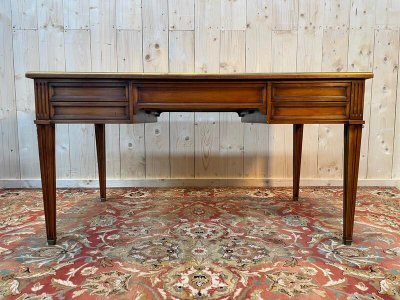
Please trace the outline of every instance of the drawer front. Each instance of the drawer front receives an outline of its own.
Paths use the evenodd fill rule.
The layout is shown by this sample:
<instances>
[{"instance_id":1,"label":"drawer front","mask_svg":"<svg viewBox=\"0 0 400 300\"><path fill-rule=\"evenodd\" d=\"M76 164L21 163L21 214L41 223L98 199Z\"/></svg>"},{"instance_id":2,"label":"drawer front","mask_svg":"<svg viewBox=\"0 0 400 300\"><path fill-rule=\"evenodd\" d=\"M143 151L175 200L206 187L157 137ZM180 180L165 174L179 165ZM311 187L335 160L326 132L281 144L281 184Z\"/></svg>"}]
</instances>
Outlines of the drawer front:
<instances>
[{"instance_id":1,"label":"drawer front","mask_svg":"<svg viewBox=\"0 0 400 300\"><path fill-rule=\"evenodd\" d=\"M99 82L53 82L49 84L50 90L50 101L75 101L86 102L90 101L103 102L128 102L129 94L129 84L126 82L115 82L109 81Z\"/></svg>"},{"instance_id":2,"label":"drawer front","mask_svg":"<svg viewBox=\"0 0 400 300\"><path fill-rule=\"evenodd\" d=\"M350 97L351 83L345 82L301 82L297 83L285 82L281 82L277 83L272 83L272 93L271 95L272 101L314 101L318 102L320 101L345 102L349 101Z\"/></svg>"},{"instance_id":3,"label":"drawer front","mask_svg":"<svg viewBox=\"0 0 400 300\"><path fill-rule=\"evenodd\" d=\"M327 121L343 121L348 119L348 107L349 107L347 103L334 103L330 102L324 103L306 103L302 102L294 103L279 103L273 102L271 106L270 118L272 123L278 123L280 122L285 123L294 122L297 120L307 122L311 122L315 121L317 123Z\"/></svg>"},{"instance_id":4,"label":"drawer front","mask_svg":"<svg viewBox=\"0 0 400 300\"><path fill-rule=\"evenodd\" d=\"M129 108L128 103L124 104L116 103L112 103L96 104L89 102L77 102L73 103L67 102L52 102L51 105L51 120L81 120L85 121L94 120L129 120Z\"/></svg>"},{"instance_id":5,"label":"drawer front","mask_svg":"<svg viewBox=\"0 0 400 300\"><path fill-rule=\"evenodd\" d=\"M136 99L137 107L141 109L157 109L178 110L193 110L204 109L202 110L234 109L244 107L251 108L255 108L266 111L266 82L241 82L235 83L229 82L207 82L199 81L197 82L162 82L140 83L134 84L136 91Z\"/></svg>"},{"instance_id":6,"label":"drawer front","mask_svg":"<svg viewBox=\"0 0 400 300\"><path fill-rule=\"evenodd\" d=\"M269 109L269 114L271 123L285 123L296 122L323 123L324 121L333 122L340 122L348 119L349 111L351 84L350 82L314 82L316 81L304 82L271 82L271 100L268 105Z\"/></svg>"},{"instance_id":7,"label":"drawer front","mask_svg":"<svg viewBox=\"0 0 400 300\"><path fill-rule=\"evenodd\" d=\"M88 81L79 82L69 81L57 81L49 83L50 116L52 120L79 120L83 121L110 120L129 120L129 82L121 81L98 81L94 82Z\"/></svg>"}]
</instances>

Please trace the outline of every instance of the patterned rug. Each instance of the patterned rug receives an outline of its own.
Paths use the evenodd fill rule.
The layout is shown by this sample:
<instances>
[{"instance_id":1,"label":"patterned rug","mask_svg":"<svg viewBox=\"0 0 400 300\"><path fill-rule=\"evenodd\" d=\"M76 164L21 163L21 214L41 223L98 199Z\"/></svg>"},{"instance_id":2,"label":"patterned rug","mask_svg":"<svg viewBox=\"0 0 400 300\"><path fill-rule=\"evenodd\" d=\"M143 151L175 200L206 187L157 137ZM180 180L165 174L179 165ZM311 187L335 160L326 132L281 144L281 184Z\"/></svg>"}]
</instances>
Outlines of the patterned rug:
<instances>
[{"instance_id":1,"label":"patterned rug","mask_svg":"<svg viewBox=\"0 0 400 300\"><path fill-rule=\"evenodd\" d=\"M393 188L359 188L353 246L341 245L342 215L342 188L303 188L299 202L291 201L291 188L246 189L217 188L213 189L108 189L108 202L99 203L97 190L58 190L58 240L56 246L46 246L41 190L0 190L0 298L13 299L277 299L400 299L400 190Z\"/></svg>"}]
</instances>

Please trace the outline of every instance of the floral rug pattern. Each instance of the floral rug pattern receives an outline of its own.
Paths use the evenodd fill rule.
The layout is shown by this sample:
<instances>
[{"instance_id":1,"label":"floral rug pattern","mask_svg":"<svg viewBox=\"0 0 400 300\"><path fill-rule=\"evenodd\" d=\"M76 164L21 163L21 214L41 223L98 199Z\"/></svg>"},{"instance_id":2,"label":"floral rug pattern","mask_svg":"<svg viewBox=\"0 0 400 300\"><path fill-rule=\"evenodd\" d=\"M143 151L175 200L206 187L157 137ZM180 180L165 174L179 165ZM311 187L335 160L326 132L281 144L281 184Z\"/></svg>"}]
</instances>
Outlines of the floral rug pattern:
<instances>
[{"instance_id":1,"label":"floral rug pattern","mask_svg":"<svg viewBox=\"0 0 400 300\"><path fill-rule=\"evenodd\" d=\"M346 246L341 243L342 221L342 188L302 188L299 202L291 201L291 188L261 188L159 189L107 189L108 202L100 203L98 190L82 189L57 190L58 239L56 246L46 246L42 197L41 190L0 190L0 299L264 299L400 299L400 190L393 188L359 188L353 246Z\"/></svg>"}]
</instances>

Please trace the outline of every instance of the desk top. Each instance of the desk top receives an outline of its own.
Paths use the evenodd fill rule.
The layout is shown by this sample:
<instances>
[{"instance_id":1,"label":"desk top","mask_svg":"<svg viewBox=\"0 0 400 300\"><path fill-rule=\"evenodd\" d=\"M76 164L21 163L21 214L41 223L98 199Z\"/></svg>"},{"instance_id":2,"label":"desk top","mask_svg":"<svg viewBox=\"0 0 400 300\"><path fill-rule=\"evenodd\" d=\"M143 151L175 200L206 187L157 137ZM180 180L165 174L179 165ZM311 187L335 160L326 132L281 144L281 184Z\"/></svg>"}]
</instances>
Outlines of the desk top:
<instances>
[{"instance_id":1,"label":"desk top","mask_svg":"<svg viewBox=\"0 0 400 300\"><path fill-rule=\"evenodd\" d=\"M162 80L166 79L199 80L203 79L214 80L245 80L249 79L254 80L263 80L267 79L280 80L323 79L368 79L373 77L373 72L317 72L295 73L237 73L229 74L207 73L142 73L120 72L27 72L25 76L29 78L46 79L158 79Z\"/></svg>"}]
</instances>

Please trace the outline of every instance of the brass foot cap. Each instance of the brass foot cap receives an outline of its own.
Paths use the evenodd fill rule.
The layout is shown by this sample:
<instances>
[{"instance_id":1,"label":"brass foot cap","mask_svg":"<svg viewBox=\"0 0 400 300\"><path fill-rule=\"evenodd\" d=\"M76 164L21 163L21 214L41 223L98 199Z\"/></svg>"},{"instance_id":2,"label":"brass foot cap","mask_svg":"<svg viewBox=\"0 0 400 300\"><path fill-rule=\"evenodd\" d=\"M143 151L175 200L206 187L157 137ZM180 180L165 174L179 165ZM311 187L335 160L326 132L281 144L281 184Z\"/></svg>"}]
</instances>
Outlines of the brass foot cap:
<instances>
[{"instance_id":1,"label":"brass foot cap","mask_svg":"<svg viewBox=\"0 0 400 300\"><path fill-rule=\"evenodd\" d=\"M47 243L50 247L51 246L56 244L56 240L54 239L55 240L49 239L48 238Z\"/></svg>"}]
</instances>

